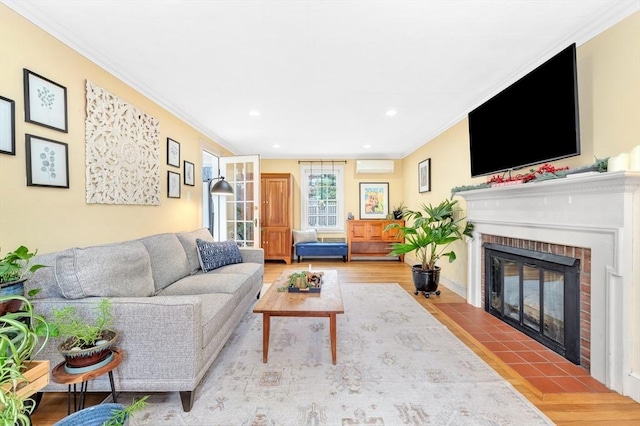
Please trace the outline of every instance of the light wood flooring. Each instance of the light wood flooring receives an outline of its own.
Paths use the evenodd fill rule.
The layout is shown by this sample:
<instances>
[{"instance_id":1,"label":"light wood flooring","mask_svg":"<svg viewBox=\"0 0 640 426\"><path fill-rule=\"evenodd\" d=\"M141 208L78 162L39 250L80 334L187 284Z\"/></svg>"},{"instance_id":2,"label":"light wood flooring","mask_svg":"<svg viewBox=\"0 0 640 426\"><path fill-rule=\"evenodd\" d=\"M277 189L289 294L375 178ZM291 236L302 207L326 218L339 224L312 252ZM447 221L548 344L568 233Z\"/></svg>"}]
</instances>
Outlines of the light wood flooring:
<instances>
[{"instance_id":1,"label":"light wood flooring","mask_svg":"<svg viewBox=\"0 0 640 426\"><path fill-rule=\"evenodd\" d=\"M265 266L265 282L272 282L282 271L307 269L311 261L313 270L336 269L341 283L398 283L405 289L424 307L521 393L558 425L640 425L640 405L631 399L610 391L600 383L590 378L584 370L565 360L518 332L504 329L495 318L482 310L466 304L465 300L441 285L441 296L433 295L428 299L421 295L415 296L410 267L406 264L394 261L354 261L345 263L338 259L328 259L323 261L305 260L299 264L286 265L281 262L267 262ZM34 426L47 426L66 416L67 410L66 393L46 393L32 418ZM106 397L105 393L89 394L87 405L99 403Z\"/></svg>"}]
</instances>

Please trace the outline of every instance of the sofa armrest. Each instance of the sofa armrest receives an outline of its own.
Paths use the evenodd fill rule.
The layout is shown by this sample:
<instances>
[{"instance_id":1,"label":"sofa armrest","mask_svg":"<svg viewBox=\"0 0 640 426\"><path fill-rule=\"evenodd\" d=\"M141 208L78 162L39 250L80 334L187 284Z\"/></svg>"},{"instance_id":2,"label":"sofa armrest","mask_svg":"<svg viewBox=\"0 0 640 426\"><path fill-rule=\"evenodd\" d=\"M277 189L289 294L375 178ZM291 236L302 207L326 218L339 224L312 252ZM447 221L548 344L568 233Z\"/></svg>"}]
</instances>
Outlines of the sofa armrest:
<instances>
[{"instance_id":1,"label":"sofa armrest","mask_svg":"<svg viewBox=\"0 0 640 426\"><path fill-rule=\"evenodd\" d=\"M123 376L135 381L138 376L168 377L179 376L191 378L204 362L202 358L202 305L206 300L206 296L179 295L168 297L159 296L149 297L125 297L111 298L114 321L113 327L118 333L117 347L129 349L120 371ZM33 302L36 312L51 320L53 310L68 306L75 306L79 314L86 318L92 318L95 307L101 298L95 297L72 300L61 298L35 299ZM52 340L56 343L45 346L42 355L51 361L53 366L63 360L56 347L62 340L58 338ZM196 383L190 383L184 390L192 389ZM171 370L170 374L163 373Z\"/></svg>"},{"instance_id":2,"label":"sofa armrest","mask_svg":"<svg viewBox=\"0 0 640 426\"><path fill-rule=\"evenodd\" d=\"M240 251L244 262L251 263L257 263L264 264L264 251L262 248L248 247L240 247Z\"/></svg>"}]
</instances>

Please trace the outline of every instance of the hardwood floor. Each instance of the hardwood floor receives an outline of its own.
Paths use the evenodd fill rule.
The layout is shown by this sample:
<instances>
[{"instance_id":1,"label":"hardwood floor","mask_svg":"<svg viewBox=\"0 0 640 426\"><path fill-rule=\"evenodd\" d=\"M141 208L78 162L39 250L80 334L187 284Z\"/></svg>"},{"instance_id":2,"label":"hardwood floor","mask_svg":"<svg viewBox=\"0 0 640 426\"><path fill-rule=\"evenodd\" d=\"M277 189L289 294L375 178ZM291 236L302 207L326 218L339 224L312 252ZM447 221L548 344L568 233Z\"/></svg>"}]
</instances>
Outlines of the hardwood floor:
<instances>
[{"instance_id":1,"label":"hardwood floor","mask_svg":"<svg viewBox=\"0 0 640 426\"><path fill-rule=\"evenodd\" d=\"M442 285L440 297L433 295L428 299L421 295L415 296L410 266L396 261L353 261L348 263L332 259L321 261L311 260L313 270L336 269L341 283L397 283L406 290L423 306L525 397L540 409L554 422L559 425L640 425L640 405L631 399L610 391L593 379L581 368L574 365L541 346L517 331L505 330L494 322L495 318L478 308L471 307L460 297ZM32 418L34 426L47 426L66 416L67 407L66 393L46 393ZM287 265L281 262L266 262L264 282L271 282L284 270L294 271L309 268L309 259L302 263ZM106 393L89 394L87 405L96 404L106 397Z\"/></svg>"}]
</instances>

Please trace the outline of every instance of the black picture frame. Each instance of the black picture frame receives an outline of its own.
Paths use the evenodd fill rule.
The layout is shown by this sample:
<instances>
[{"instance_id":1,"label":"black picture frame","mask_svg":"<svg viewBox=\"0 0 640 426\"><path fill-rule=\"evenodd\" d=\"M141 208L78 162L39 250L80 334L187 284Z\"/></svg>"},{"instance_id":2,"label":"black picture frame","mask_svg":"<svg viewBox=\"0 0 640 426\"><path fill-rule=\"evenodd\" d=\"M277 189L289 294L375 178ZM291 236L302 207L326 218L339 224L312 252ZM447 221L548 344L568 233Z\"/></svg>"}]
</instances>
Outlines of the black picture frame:
<instances>
[{"instance_id":1,"label":"black picture frame","mask_svg":"<svg viewBox=\"0 0 640 426\"><path fill-rule=\"evenodd\" d=\"M184 165L184 169L183 174L184 172L184 185L191 186L195 186L195 164L185 160L183 163Z\"/></svg>"},{"instance_id":2,"label":"black picture frame","mask_svg":"<svg viewBox=\"0 0 640 426\"><path fill-rule=\"evenodd\" d=\"M180 166L180 143L171 138L167 138L167 164L171 166L179 168Z\"/></svg>"},{"instance_id":3,"label":"black picture frame","mask_svg":"<svg viewBox=\"0 0 640 426\"><path fill-rule=\"evenodd\" d=\"M61 142L29 134L25 134L26 158L27 186L69 188L69 171L68 144Z\"/></svg>"},{"instance_id":4,"label":"black picture frame","mask_svg":"<svg viewBox=\"0 0 640 426\"><path fill-rule=\"evenodd\" d=\"M10 155L15 155L15 102L11 99L0 96L0 153Z\"/></svg>"},{"instance_id":5,"label":"black picture frame","mask_svg":"<svg viewBox=\"0 0 640 426\"><path fill-rule=\"evenodd\" d=\"M431 159L429 158L422 161L418 164L418 181L419 193L431 192Z\"/></svg>"},{"instance_id":6,"label":"black picture frame","mask_svg":"<svg viewBox=\"0 0 640 426\"><path fill-rule=\"evenodd\" d=\"M68 133L67 98L67 88L25 68L23 71L23 79L25 104L25 121L31 123L66 133Z\"/></svg>"},{"instance_id":7,"label":"black picture frame","mask_svg":"<svg viewBox=\"0 0 640 426\"><path fill-rule=\"evenodd\" d=\"M181 188L180 173L175 172L171 171L168 171L167 180L167 198L180 198L181 196L180 192Z\"/></svg>"}]
</instances>

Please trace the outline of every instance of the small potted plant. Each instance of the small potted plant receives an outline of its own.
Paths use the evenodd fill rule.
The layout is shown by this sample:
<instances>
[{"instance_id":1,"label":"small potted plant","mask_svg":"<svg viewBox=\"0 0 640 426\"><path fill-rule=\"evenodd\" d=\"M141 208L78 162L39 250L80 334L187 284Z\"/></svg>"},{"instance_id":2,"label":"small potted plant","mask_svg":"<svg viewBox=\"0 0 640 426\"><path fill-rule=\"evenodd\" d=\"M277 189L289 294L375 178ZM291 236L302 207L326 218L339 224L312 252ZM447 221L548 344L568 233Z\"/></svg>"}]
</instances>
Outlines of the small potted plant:
<instances>
[{"instance_id":1,"label":"small potted plant","mask_svg":"<svg viewBox=\"0 0 640 426\"><path fill-rule=\"evenodd\" d=\"M402 225L394 223L388 225L385 230L397 230L404 239L403 243L393 243L390 255L396 256L414 252L419 264L413 265L412 270L414 284L416 289L415 294L421 291L429 298L429 293L439 294L438 288L440 272L440 267L435 264L442 257L447 257L450 263L456 260L456 253L448 247L455 241L461 240L466 236L472 238L474 226L471 222L466 222L464 217L456 218L456 208L457 200L446 199L436 206L422 204L420 210L404 210L404 218L411 220L411 224Z\"/></svg>"},{"instance_id":2,"label":"small potted plant","mask_svg":"<svg viewBox=\"0 0 640 426\"><path fill-rule=\"evenodd\" d=\"M29 396L34 392L25 386L32 382L49 373L48 363L30 361L46 344L50 335L50 327L45 318L35 313L31 302L23 296L15 295L0 296L0 301L5 302L14 299L18 299L22 308L16 312L7 312L0 316L0 424L7 425L31 425L29 417L37 403Z\"/></svg>"},{"instance_id":3,"label":"small potted plant","mask_svg":"<svg viewBox=\"0 0 640 426\"><path fill-rule=\"evenodd\" d=\"M392 214L393 212L393 218L396 220L401 220L403 217L406 210L406 207L402 201L398 206L394 206L393 209Z\"/></svg>"},{"instance_id":4,"label":"small potted plant","mask_svg":"<svg viewBox=\"0 0 640 426\"><path fill-rule=\"evenodd\" d=\"M54 309L52 322L55 334L65 339L57 348L66 359L66 368L70 370L92 366L98 366L110 357L112 348L117 338L117 333L112 329L113 323L112 306L109 299L103 298L94 308L95 317L93 321L86 320L77 311L76 306L68 306L58 309Z\"/></svg>"},{"instance_id":5,"label":"small potted plant","mask_svg":"<svg viewBox=\"0 0 640 426\"><path fill-rule=\"evenodd\" d=\"M35 256L38 251L30 252L28 248L24 246L20 246L15 250L7 253L0 261L0 296L11 295L15 295L24 296L24 282L36 271L45 266L37 264L29 266L31 258ZM0 304L0 316L6 312L15 312L19 310L22 303L21 299L17 298L11 298Z\"/></svg>"}]
</instances>

